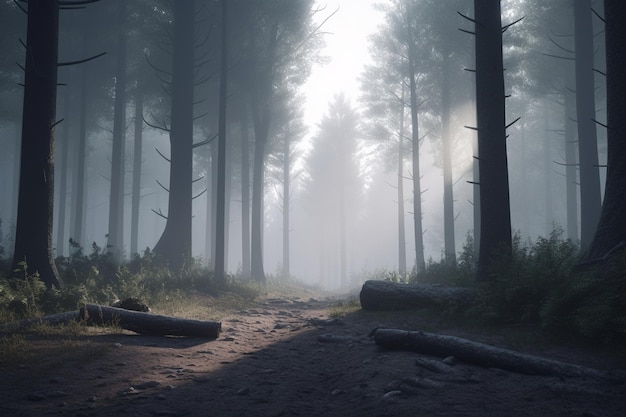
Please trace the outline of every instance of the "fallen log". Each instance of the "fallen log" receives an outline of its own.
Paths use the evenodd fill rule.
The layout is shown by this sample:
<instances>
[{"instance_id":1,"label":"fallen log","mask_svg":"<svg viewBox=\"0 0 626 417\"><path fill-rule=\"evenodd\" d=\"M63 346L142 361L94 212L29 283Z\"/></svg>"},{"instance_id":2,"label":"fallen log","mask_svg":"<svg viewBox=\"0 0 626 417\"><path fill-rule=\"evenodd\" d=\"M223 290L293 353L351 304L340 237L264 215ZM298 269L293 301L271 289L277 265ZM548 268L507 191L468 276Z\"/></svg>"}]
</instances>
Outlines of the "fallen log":
<instances>
[{"instance_id":1,"label":"fallen log","mask_svg":"<svg viewBox=\"0 0 626 417\"><path fill-rule=\"evenodd\" d=\"M26 319L18 322L0 324L0 332L6 332L20 330L43 323L53 325L66 324L72 321L77 321L79 318L79 310L74 311L59 313L30 319Z\"/></svg>"},{"instance_id":2,"label":"fallen log","mask_svg":"<svg viewBox=\"0 0 626 417\"><path fill-rule=\"evenodd\" d=\"M618 376L607 372L574 364L553 360L496 347L458 337L430 333L418 331L408 331L393 329L377 329L374 334L375 343L383 348L409 350L424 354L442 357L453 356L462 361L489 367L493 367L525 374L536 375L544 375L564 377L587 377L623 381L623 375Z\"/></svg>"},{"instance_id":3,"label":"fallen log","mask_svg":"<svg viewBox=\"0 0 626 417\"><path fill-rule=\"evenodd\" d=\"M80 318L84 320L89 324L113 324L140 334L160 336L181 336L210 338L214 339L218 337L221 330L221 322L205 321L190 319L186 319L135 311L112 307L92 304L86 304L80 311Z\"/></svg>"},{"instance_id":4,"label":"fallen log","mask_svg":"<svg viewBox=\"0 0 626 417\"><path fill-rule=\"evenodd\" d=\"M424 284L416 285L397 283L386 281L368 280L363 285L360 294L360 300L362 308L366 310L398 310L454 303L460 306L465 306L470 304L473 298L474 293L470 289L458 287L449 287Z\"/></svg>"}]
</instances>

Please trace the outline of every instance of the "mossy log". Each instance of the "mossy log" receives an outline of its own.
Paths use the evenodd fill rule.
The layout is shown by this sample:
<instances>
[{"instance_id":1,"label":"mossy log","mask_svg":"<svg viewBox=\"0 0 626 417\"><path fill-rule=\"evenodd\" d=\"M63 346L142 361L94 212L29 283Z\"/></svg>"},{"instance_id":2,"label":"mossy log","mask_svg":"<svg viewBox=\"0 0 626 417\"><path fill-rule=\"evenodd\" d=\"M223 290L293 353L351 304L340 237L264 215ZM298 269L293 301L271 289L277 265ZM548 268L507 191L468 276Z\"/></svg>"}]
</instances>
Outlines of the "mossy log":
<instances>
[{"instance_id":1,"label":"mossy log","mask_svg":"<svg viewBox=\"0 0 626 417\"><path fill-rule=\"evenodd\" d=\"M86 304L80 311L80 318L91 324L113 324L140 334L162 336L181 336L210 338L214 339L218 337L221 330L221 322L205 321L179 318L168 316L135 311L112 307L92 304Z\"/></svg>"},{"instance_id":2,"label":"mossy log","mask_svg":"<svg viewBox=\"0 0 626 417\"><path fill-rule=\"evenodd\" d=\"M474 293L470 289L458 287L449 287L425 284L416 285L397 283L386 281L368 280L363 285L360 294L360 300L362 308L366 310L398 310L423 307L453 303L460 306L465 306L470 304L473 298Z\"/></svg>"},{"instance_id":3,"label":"mossy log","mask_svg":"<svg viewBox=\"0 0 626 417\"><path fill-rule=\"evenodd\" d=\"M424 354L442 357L453 356L462 361L488 367L493 367L525 374L536 375L544 375L564 377L588 377L604 379L623 379L623 375L618 376L599 370L578 365L544 358L515 351L484 344L463 338L417 331L408 331L393 329L377 329L374 334L375 343L383 348L409 350Z\"/></svg>"}]
</instances>

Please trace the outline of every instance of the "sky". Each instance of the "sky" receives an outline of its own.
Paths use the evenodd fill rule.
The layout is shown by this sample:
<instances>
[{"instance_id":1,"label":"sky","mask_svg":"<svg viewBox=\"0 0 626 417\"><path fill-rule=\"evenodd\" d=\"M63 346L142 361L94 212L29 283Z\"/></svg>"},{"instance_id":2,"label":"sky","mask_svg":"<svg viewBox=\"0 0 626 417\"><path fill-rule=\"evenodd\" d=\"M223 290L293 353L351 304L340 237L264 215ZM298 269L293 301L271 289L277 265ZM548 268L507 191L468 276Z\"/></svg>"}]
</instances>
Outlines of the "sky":
<instances>
[{"instance_id":1,"label":"sky","mask_svg":"<svg viewBox=\"0 0 626 417\"><path fill-rule=\"evenodd\" d=\"M322 54L329 57L330 63L323 65L315 65L308 81L303 87L303 91L306 95L305 120L310 127L313 134L317 125L334 95L342 92L352 99L353 104L357 104L359 85L358 79L365 64L371 60L368 51L368 36L375 32L378 26L382 22L383 14L375 10L373 6L377 1L365 0L323 0L316 3L317 8L326 8L315 16L315 21L320 23L336 10L337 11L323 26L320 30L325 32L326 46Z\"/></svg>"}]
</instances>

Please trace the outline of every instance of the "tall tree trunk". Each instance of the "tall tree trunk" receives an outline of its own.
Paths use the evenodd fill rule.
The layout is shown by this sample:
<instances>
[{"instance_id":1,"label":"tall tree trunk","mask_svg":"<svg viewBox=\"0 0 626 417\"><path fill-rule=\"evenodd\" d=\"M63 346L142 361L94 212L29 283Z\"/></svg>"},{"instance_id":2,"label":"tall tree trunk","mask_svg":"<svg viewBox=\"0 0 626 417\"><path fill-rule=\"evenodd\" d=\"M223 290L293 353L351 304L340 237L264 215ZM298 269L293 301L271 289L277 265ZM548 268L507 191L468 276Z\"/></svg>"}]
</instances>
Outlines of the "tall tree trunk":
<instances>
[{"instance_id":1,"label":"tall tree trunk","mask_svg":"<svg viewBox=\"0 0 626 417\"><path fill-rule=\"evenodd\" d=\"M594 79L593 38L591 0L574 0L575 36L575 42L576 58L575 62L576 72L576 99L579 152L580 164L581 236L581 247L583 251L588 249L596 229L600 215L601 205L601 192L598 162L598 152L596 126L594 120L596 116Z\"/></svg>"},{"instance_id":2,"label":"tall tree trunk","mask_svg":"<svg viewBox=\"0 0 626 417\"><path fill-rule=\"evenodd\" d=\"M134 133L133 168L132 197L131 206L131 221L130 252L131 256L138 253L139 214L141 186L142 163L143 121L143 100L144 98L139 81L137 87L135 94L135 110Z\"/></svg>"},{"instance_id":3,"label":"tall tree trunk","mask_svg":"<svg viewBox=\"0 0 626 417\"><path fill-rule=\"evenodd\" d=\"M226 133L227 79L228 32L227 15L228 11L227 0L221 0L221 47L220 70L219 116L218 151L217 166L218 164L217 183L216 233L214 269L215 280L218 285L225 285L225 263L226 227Z\"/></svg>"},{"instance_id":4,"label":"tall tree trunk","mask_svg":"<svg viewBox=\"0 0 626 417\"><path fill-rule=\"evenodd\" d=\"M215 243L216 206L217 202L217 145L213 143L207 146L208 153L207 158L208 162L207 167L207 182L206 205L206 215L205 226L206 230L205 239L205 255L207 262L210 267L214 267Z\"/></svg>"},{"instance_id":5,"label":"tall tree trunk","mask_svg":"<svg viewBox=\"0 0 626 417\"><path fill-rule=\"evenodd\" d=\"M192 191L193 157L193 121L194 27L195 9L193 1L175 1L174 6L174 37L171 92L172 90L170 144L171 148L170 177L167 222L163 232L153 251L164 257L172 269L179 270L191 257L192 229Z\"/></svg>"},{"instance_id":6,"label":"tall tree trunk","mask_svg":"<svg viewBox=\"0 0 626 417\"><path fill-rule=\"evenodd\" d=\"M59 183L58 204L58 217L56 233L57 233L56 256L64 256L66 236L65 234L66 226L66 208L68 205L68 199L67 180L69 173L68 171L71 134L70 130L71 94L69 86L66 86L63 99L63 106L64 122L62 140L62 144L60 156L60 171L58 177L60 179Z\"/></svg>"},{"instance_id":7,"label":"tall tree trunk","mask_svg":"<svg viewBox=\"0 0 626 417\"><path fill-rule=\"evenodd\" d=\"M489 280L488 270L494 256L511 250L512 243L509 192L509 187L505 124L505 101L503 67L501 13L500 0L474 0L474 6L476 23L475 27L476 55L476 87L477 123L479 154L481 218L489 221L481 221L481 241L477 279L482 280Z\"/></svg>"},{"instance_id":8,"label":"tall tree trunk","mask_svg":"<svg viewBox=\"0 0 626 417\"><path fill-rule=\"evenodd\" d=\"M283 176L282 180L283 184L282 197L282 241L283 246L282 257L283 279L288 280L290 277L290 198L291 164L291 136L290 132L286 132L283 144Z\"/></svg>"},{"instance_id":9,"label":"tall tree trunk","mask_svg":"<svg viewBox=\"0 0 626 417\"><path fill-rule=\"evenodd\" d=\"M450 82L449 51L443 51L442 74L442 89L441 93L442 107L442 139L443 173L444 186L443 189L444 223L444 250L446 262L451 265L456 264L456 249L454 223L454 203L453 190L452 167L452 147L450 131Z\"/></svg>"},{"instance_id":10,"label":"tall tree trunk","mask_svg":"<svg viewBox=\"0 0 626 417\"><path fill-rule=\"evenodd\" d=\"M543 154L544 176L544 204L545 226L545 230L546 236L549 236L555 227L554 220L552 184L552 147L549 122L549 107L546 99L544 102L543 120L544 124L544 150Z\"/></svg>"},{"instance_id":11,"label":"tall tree trunk","mask_svg":"<svg viewBox=\"0 0 626 417\"><path fill-rule=\"evenodd\" d=\"M399 255L398 262L398 271L401 277L405 278L407 273L406 250L405 219L404 196L404 161L405 107L404 101L405 99L405 88L403 82L402 93L402 98L400 106L400 127L398 137L398 152L397 183L398 215L398 251Z\"/></svg>"},{"instance_id":12,"label":"tall tree trunk","mask_svg":"<svg viewBox=\"0 0 626 417\"><path fill-rule=\"evenodd\" d=\"M124 249L123 245L124 201L125 141L126 119L126 7L127 2L123 0L118 0L118 27L115 94L113 138L112 155L111 181L109 207L108 246L116 258L122 259Z\"/></svg>"},{"instance_id":13,"label":"tall tree trunk","mask_svg":"<svg viewBox=\"0 0 626 417\"><path fill-rule=\"evenodd\" d=\"M255 126L255 145L253 171L252 200L251 223L251 275L253 280L265 284L266 280L263 263L263 244L262 240L263 216L264 172L265 142L262 131L266 130L265 135L265 139L267 136L267 129L258 129Z\"/></svg>"},{"instance_id":14,"label":"tall tree trunk","mask_svg":"<svg viewBox=\"0 0 626 417\"><path fill-rule=\"evenodd\" d=\"M250 166L249 147L248 130L245 116L240 119L241 135L241 195L241 201L242 207L241 211L242 221L242 279L248 279L251 277L250 250L251 245L250 238Z\"/></svg>"},{"instance_id":15,"label":"tall tree trunk","mask_svg":"<svg viewBox=\"0 0 626 417\"><path fill-rule=\"evenodd\" d=\"M23 261L27 263L29 273L38 273L41 280L49 287L59 287L61 284L54 260L52 237L53 226L54 172L54 134L56 111L58 45L58 0L29 0L28 5L26 58L22 126L21 161L15 248L12 265L19 268L19 263Z\"/></svg>"},{"instance_id":16,"label":"tall tree trunk","mask_svg":"<svg viewBox=\"0 0 626 417\"><path fill-rule=\"evenodd\" d=\"M85 168L86 156L87 130L86 126L87 120L88 83L87 81L88 73L87 64L83 64L80 69L79 121L79 128L78 132L75 159L76 168L73 180L73 221L70 236L78 245L84 244L84 221L85 215L84 211L85 195ZM87 51L86 42L83 42L83 52ZM88 26L84 23L84 32L87 32Z\"/></svg>"},{"instance_id":17,"label":"tall tree trunk","mask_svg":"<svg viewBox=\"0 0 626 417\"><path fill-rule=\"evenodd\" d=\"M626 80L623 76L626 72L626 49L623 36L623 25L626 20L626 2L615 0L604 0L606 26L605 37L606 41L607 119L608 130L607 145L607 175L604 201L597 230L585 256L585 260L589 262L604 258L619 248L623 249L626 238L626 185L626 131L623 124L626 119Z\"/></svg>"},{"instance_id":18,"label":"tall tree trunk","mask_svg":"<svg viewBox=\"0 0 626 417\"><path fill-rule=\"evenodd\" d=\"M419 276L425 269L422 217L421 198L420 158L419 148L420 148L418 115L417 108L417 97L416 74L415 64L416 54L410 27L407 22L408 46L409 51L408 64L408 68L410 84L410 97L412 132L412 147L413 203L414 234L415 246L415 262L416 272Z\"/></svg>"},{"instance_id":19,"label":"tall tree trunk","mask_svg":"<svg viewBox=\"0 0 626 417\"><path fill-rule=\"evenodd\" d=\"M575 98L571 91L567 91L574 88L573 72L568 70L568 77L564 88L563 95L565 106L565 118L564 122L565 130L564 141L566 172L565 176L566 196L567 230L567 237L577 243L579 239L578 200L577 159L576 154L577 140L576 142L575 115L576 109L575 102Z\"/></svg>"},{"instance_id":20,"label":"tall tree trunk","mask_svg":"<svg viewBox=\"0 0 626 417\"><path fill-rule=\"evenodd\" d=\"M266 144L268 140L271 115L272 94L274 77L274 65L278 31L278 25L274 24L269 32L268 56L264 59L271 64L269 68L258 68L260 81L259 85L253 87L251 99L251 110L255 134L255 146L253 172L251 220L251 273L253 280L265 284L266 280L263 262L263 228L264 180ZM259 65L258 58L255 65Z\"/></svg>"}]
</instances>

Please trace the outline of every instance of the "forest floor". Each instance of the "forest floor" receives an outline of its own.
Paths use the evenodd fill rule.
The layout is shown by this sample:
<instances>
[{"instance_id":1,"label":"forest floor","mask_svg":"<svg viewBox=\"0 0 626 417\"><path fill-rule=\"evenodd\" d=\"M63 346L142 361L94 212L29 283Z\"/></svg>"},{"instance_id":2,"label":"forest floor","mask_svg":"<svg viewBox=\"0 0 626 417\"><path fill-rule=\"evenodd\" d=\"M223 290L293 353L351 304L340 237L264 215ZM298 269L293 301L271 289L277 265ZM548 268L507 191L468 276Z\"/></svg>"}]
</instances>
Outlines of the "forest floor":
<instances>
[{"instance_id":1,"label":"forest floor","mask_svg":"<svg viewBox=\"0 0 626 417\"><path fill-rule=\"evenodd\" d=\"M525 375L458 362L451 373L437 373L416 365L416 359L426 357L413 352L383 350L367 335L375 327L390 327L440 332L586 366L609 370L617 366L614 360L598 351L549 343L542 337L510 329L495 333L447 322L430 312L376 313L359 310L355 298L341 299L311 294L303 296L264 296L238 310L227 311L222 318L222 333L217 340L176 337L157 337L138 335L128 331L92 328L75 336L33 331L24 334L26 353L23 360L0 364L0 416L218 416L222 417L241 416L343 416L623 416L626 409L626 385L584 378L565 378ZM211 304L211 297L206 296L205 304ZM195 298L196 306L203 297Z\"/></svg>"}]
</instances>

